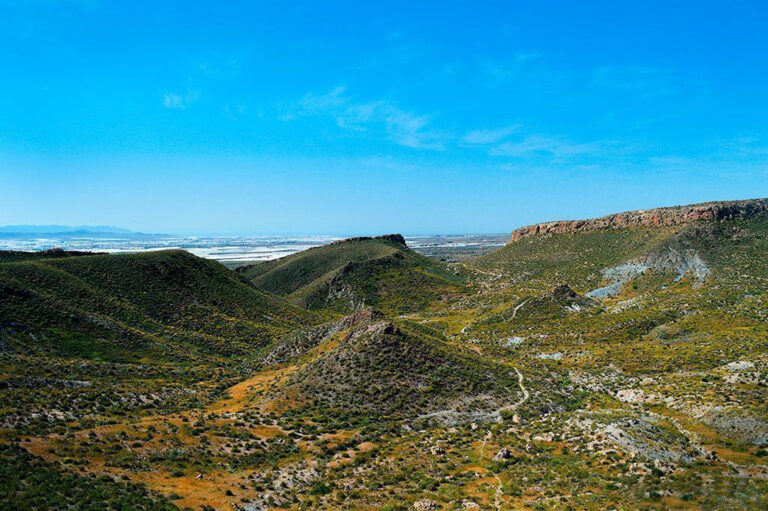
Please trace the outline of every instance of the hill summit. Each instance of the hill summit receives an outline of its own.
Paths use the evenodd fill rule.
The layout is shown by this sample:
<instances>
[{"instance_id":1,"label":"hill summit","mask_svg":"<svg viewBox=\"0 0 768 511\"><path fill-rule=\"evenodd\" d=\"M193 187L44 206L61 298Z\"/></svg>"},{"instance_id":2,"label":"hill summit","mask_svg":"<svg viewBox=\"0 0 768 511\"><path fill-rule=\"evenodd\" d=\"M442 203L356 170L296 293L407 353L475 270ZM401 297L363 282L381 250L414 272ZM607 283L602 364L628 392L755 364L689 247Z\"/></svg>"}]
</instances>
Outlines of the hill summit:
<instances>
[{"instance_id":1,"label":"hill summit","mask_svg":"<svg viewBox=\"0 0 768 511\"><path fill-rule=\"evenodd\" d=\"M336 241L331 243L330 245L334 245L343 244L351 242L368 241L375 240L388 241L400 244L401 245L406 246L406 241L402 234L396 233L391 234L383 235L369 237L371 236L365 236L349 238Z\"/></svg>"},{"instance_id":2,"label":"hill summit","mask_svg":"<svg viewBox=\"0 0 768 511\"><path fill-rule=\"evenodd\" d=\"M239 272L253 284L266 292L278 295L297 305L311 309L330 309L345 313L371 306L387 311L408 312L419 310L440 296L455 291L458 283L457 277L440 262L416 253L407 247L403 236L398 233L372 237L359 237L341 240L282 258L239 268Z\"/></svg>"}]
</instances>

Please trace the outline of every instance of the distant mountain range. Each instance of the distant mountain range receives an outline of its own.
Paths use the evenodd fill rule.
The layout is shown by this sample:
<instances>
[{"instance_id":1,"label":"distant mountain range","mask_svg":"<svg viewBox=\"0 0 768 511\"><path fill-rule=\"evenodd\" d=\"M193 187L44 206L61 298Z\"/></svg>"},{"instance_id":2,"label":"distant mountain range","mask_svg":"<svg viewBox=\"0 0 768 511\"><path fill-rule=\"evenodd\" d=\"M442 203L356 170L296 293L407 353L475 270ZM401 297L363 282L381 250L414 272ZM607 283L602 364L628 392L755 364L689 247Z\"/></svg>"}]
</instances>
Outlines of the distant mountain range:
<instances>
[{"instance_id":1,"label":"distant mountain range","mask_svg":"<svg viewBox=\"0 0 768 511\"><path fill-rule=\"evenodd\" d=\"M57 225L26 225L14 225L0 226L0 237L5 237L22 238L47 235L49 236L54 235L59 237L78 236L86 235L95 236L113 236L118 235L123 237L150 236L154 236L125 229L113 226L97 226L83 225L79 226Z\"/></svg>"}]
</instances>

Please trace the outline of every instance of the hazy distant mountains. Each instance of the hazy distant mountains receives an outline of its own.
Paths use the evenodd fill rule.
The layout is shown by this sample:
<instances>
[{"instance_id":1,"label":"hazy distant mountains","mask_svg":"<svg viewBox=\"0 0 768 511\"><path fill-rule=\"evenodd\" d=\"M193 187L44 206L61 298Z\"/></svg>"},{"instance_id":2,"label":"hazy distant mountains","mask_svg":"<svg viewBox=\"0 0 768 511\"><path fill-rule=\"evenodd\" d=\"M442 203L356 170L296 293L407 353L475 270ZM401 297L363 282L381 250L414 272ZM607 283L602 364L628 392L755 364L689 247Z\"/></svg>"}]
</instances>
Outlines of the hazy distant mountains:
<instances>
[{"instance_id":1,"label":"hazy distant mountains","mask_svg":"<svg viewBox=\"0 0 768 511\"><path fill-rule=\"evenodd\" d=\"M113 226L94 226L84 225L78 226L56 225L9 225L7 226L0 226L0 237L5 238L25 238L45 236L65 237L80 236L105 237L111 237L116 236L124 238L136 237L157 236L155 235L136 232Z\"/></svg>"}]
</instances>

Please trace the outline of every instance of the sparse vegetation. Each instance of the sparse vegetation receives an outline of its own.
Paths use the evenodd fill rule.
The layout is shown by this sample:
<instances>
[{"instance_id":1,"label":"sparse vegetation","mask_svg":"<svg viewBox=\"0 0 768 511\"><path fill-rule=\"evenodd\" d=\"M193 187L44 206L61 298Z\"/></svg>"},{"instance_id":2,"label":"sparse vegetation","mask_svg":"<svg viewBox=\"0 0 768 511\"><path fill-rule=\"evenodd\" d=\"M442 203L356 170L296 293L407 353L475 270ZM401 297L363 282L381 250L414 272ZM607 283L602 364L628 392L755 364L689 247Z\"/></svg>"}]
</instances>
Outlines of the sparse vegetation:
<instances>
[{"instance_id":1,"label":"sparse vegetation","mask_svg":"<svg viewBox=\"0 0 768 511\"><path fill-rule=\"evenodd\" d=\"M354 239L235 271L177 250L129 256L54 254L50 257L3 254L0 274L0 498L12 509L229 509L233 507L305 509L473 509L606 509L764 509L768 504L768 409L765 403L768 372L768 214L657 227L635 226L526 237L488 255L449 265L411 252L396 237ZM597 296L589 291L615 284L615 292Z\"/></svg>"}]
</instances>

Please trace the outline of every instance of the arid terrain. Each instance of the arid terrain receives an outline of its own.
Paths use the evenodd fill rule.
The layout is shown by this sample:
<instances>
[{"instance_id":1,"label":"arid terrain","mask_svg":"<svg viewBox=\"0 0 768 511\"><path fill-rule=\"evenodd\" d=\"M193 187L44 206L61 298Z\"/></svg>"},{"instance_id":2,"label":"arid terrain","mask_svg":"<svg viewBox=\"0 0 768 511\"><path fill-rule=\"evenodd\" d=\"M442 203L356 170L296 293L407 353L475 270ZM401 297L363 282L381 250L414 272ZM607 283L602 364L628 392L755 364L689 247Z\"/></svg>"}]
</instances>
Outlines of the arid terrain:
<instances>
[{"instance_id":1,"label":"arid terrain","mask_svg":"<svg viewBox=\"0 0 768 511\"><path fill-rule=\"evenodd\" d=\"M0 506L9 509L688 509L767 509L768 497L768 199L757 199L623 213L593 220L551 222L515 230L505 246L472 254L461 244L413 251L399 234L336 241L274 260L231 268L180 250L114 255L64 251L0 253Z\"/></svg>"}]
</instances>

